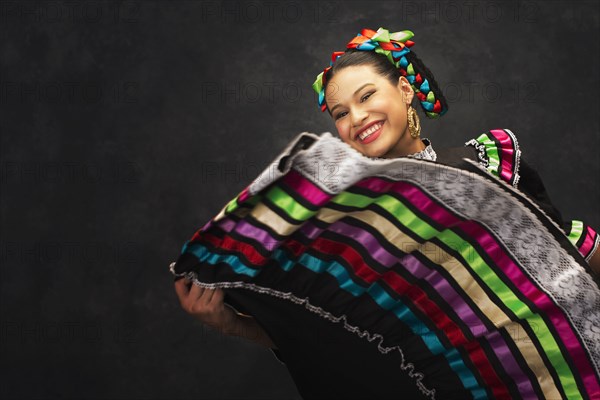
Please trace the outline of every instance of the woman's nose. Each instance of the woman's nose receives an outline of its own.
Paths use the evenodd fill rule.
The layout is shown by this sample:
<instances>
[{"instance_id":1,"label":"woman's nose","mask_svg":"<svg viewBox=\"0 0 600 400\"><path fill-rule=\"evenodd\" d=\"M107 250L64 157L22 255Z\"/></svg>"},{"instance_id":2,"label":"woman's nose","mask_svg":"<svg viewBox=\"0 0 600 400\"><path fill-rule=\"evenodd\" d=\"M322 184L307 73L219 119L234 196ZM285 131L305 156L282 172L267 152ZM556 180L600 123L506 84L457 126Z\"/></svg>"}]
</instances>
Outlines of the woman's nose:
<instances>
[{"instance_id":1,"label":"woman's nose","mask_svg":"<svg viewBox=\"0 0 600 400\"><path fill-rule=\"evenodd\" d=\"M361 126L368 116L368 113L363 110L359 109L356 109L352 110L352 122L354 127L356 127Z\"/></svg>"}]
</instances>

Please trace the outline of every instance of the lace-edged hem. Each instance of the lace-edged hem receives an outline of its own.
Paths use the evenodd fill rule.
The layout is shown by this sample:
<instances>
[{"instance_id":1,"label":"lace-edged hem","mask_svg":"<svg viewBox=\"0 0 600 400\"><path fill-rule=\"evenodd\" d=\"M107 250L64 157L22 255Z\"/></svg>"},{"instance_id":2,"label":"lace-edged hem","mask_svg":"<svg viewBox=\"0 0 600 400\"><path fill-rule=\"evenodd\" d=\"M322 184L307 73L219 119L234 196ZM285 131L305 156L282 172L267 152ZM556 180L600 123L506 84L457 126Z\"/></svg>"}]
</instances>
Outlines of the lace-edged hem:
<instances>
[{"instance_id":1,"label":"lace-edged hem","mask_svg":"<svg viewBox=\"0 0 600 400\"><path fill-rule=\"evenodd\" d=\"M337 323L343 322L343 327L347 330L371 342L378 339L377 348L382 354L386 354L392 351L396 350L400 353L401 361L400 368L412 378L420 391L426 396L433 400L435 399L435 389L430 389L425 386L422 381L425 375L421 372L416 372L414 364L406 362L404 354L400 346L383 347L384 337L380 334L374 334L359 328L348 323L346 315L342 315L337 317L317 306L311 305L308 297L303 299L296 296L289 292L283 292L249 283L243 282L227 282L207 283L201 282L197 279L197 275L194 271L190 271L179 274L175 272L174 268L176 263L172 262L169 267L173 275L186 278L198 286L209 289L226 288L239 288L251 290L260 293L291 301L297 304L303 305L308 310L332 322Z\"/></svg>"}]
</instances>

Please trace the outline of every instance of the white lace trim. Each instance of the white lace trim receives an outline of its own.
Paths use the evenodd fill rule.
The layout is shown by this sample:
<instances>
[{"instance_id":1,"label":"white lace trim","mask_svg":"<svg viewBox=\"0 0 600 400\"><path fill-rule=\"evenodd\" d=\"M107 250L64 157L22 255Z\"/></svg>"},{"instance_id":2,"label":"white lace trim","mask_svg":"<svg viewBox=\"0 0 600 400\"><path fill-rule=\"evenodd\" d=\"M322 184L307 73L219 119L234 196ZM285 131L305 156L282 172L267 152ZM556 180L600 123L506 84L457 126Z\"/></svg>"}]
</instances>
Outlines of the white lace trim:
<instances>
[{"instance_id":1,"label":"white lace trim","mask_svg":"<svg viewBox=\"0 0 600 400\"><path fill-rule=\"evenodd\" d=\"M420 372L415 372L415 367L411 362L406 362L404 354L400 346L384 347L382 345L384 338L381 334L373 333L359 328L348 323L346 314L337 317L317 306L311 305L308 297L303 299L296 296L289 292L283 292L249 283L243 282L224 282L208 283L200 282L197 278L197 274L193 271L177 274L174 270L175 262L171 262L169 269L176 276L183 276L198 286L209 289L226 288L242 288L288 300L298 304L304 305L306 309L332 322L337 323L343 322L344 328L362 338L366 338L370 343L378 339L377 348L382 354L386 354L397 349L401 357L401 361L400 368L416 381L415 382L420 391L431 399L435 399L435 389L428 389L423 383L424 374Z\"/></svg>"},{"instance_id":2,"label":"white lace trim","mask_svg":"<svg viewBox=\"0 0 600 400\"><path fill-rule=\"evenodd\" d=\"M410 157L420 159L424 159L434 161L438 160L437 159L437 155L433 148L431 144L431 142L428 138L424 138L421 140L425 143L426 147L425 149L419 152L409 155L407 156Z\"/></svg>"},{"instance_id":3,"label":"white lace trim","mask_svg":"<svg viewBox=\"0 0 600 400\"><path fill-rule=\"evenodd\" d=\"M471 139L465 143L465 146L471 146L475 147L478 151L477 155L480 162L483 166L487 168L489 165L489 159L485 150L485 146L484 144L479 142L475 139Z\"/></svg>"},{"instance_id":4,"label":"white lace trim","mask_svg":"<svg viewBox=\"0 0 600 400\"><path fill-rule=\"evenodd\" d=\"M503 129L504 131L509 134L509 135L512 139L514 143L515 151L515 164L513 172L515 176L513 186L517 188L520 178L520 167L521 151L516 137L512 131L508 129L504 128Z\"/></svg>"},{"instance_id":5,"label":"white lace trim","mask_svg":"<svg viewBox=\"0 0 600 400\"><path fill-rule=\"evenodd\" d=\"M286 147L257 177L249 186L249 194L253 195L259 192L273 182L288 173L295 160L310 157L317 167L313 176L317 180L330 178L334 179L339 176L340 167L343 167L344 177L348 177L346 172L352 170L354 162L358 161L373 166L377 166L377 170L383 171L400 158L391 158L393 159L366 156L329 132L323 132L320 136L309 132L301 132ZM312 148L317 141L320 147L330 149L344 147L344 159L337 157L333 159L316 159L308 154L315 152ZM404 158L419 158L436 161L437 157L429 139L423 138L429 143L423 151L410 155ZM315 142L308 148L294 149L296 144L304 137L311 137ZM278 168L283 157L288 158L282 169ZM220 219L224 213L220 213L216 220ZM325 187L320 186L322 190L329 191ZM337 150L336 155L342 155Z\"/></svg>"}]
</instances>

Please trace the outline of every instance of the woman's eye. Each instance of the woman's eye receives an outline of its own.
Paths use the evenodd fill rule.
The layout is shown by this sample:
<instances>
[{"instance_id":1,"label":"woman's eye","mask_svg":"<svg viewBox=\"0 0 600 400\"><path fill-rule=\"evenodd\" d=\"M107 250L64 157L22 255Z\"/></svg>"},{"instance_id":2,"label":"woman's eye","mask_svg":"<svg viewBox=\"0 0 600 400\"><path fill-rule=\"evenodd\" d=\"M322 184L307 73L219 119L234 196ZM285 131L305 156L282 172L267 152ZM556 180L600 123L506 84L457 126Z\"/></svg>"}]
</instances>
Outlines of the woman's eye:
<instances>
[{"instance_id":1,"label":"woman's eye","mask_svg":"<svg viewBox=\"0 0 600 400\"><path fill-rule=\"evenodd\" d=\"M374 92L370 92L361 98L361 102L362 102L370 97ZM340 112L342 113L337 114L335 118L335 120L339 119L340 117L344 116L345 112Z\"/></svg>"},{"instance_id":2,"label":"woman's eye","mask_svg":"<svg viewBox=\"0 0 600 400\"><path fill-rule=\"evenodd\" d=\"M361 100L364 100L369 98L373 93L369 93L365 95Z\"/></svg>"}]
</instances>

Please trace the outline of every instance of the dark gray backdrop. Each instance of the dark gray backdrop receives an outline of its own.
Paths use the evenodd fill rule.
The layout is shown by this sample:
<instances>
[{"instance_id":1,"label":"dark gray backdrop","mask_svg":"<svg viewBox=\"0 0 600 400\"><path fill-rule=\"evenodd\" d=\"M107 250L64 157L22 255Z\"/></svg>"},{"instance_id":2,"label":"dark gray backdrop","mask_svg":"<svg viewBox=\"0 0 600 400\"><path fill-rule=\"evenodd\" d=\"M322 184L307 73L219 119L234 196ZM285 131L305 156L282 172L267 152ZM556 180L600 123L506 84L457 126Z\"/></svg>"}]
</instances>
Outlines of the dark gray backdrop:
<instances>
[{"instance_id":1,"label":"dark gray backdrop","mask_svg":"<svg viewBox=\"0 0 600 400\"><path fill-rule=\"evenodd\" d=\"M406 1L353 2L127 1L122 2L14 1L1 3L1 131L1 398L197 398L300 399L286 369L265 349L245 340L224 337L203 327L180 309L167 266L177 257L183 243L247 184L300 132L336 131L328 115L319 112L311 86L317 74L327 66L333 50L340 50L362 27L414 31L415 51L431 69L450 101L450 112L437 121L426 120L419 108L425 136L436 146L460 145L490 128L509 128L517 135L525 157L539 169L551 198L566 218L579 218L600 229L599 155L598 3L594 1L434 2Z\"/></svg>"}]
</instances>

